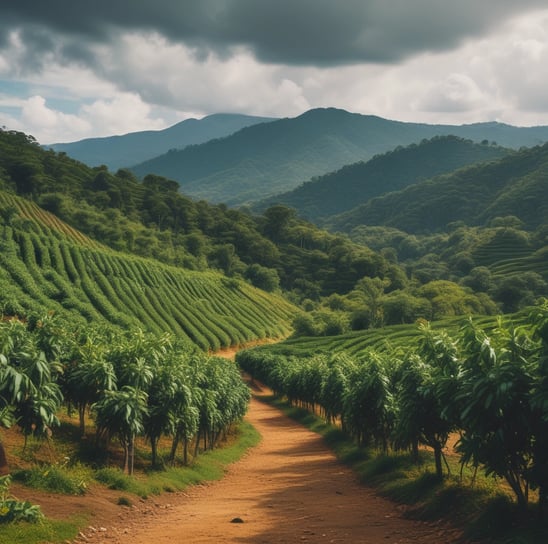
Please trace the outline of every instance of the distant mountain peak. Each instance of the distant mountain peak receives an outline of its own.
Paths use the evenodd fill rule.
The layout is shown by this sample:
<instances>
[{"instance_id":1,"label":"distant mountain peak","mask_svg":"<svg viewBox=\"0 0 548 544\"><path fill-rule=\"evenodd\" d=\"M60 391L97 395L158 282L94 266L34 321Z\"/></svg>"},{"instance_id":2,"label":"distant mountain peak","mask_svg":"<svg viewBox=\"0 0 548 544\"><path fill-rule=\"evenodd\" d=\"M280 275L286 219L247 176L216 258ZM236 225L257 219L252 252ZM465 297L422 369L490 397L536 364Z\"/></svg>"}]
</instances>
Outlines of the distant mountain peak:
<instances>
[{"instance_id":1,"label":"distant mountain peak","mask_svg":"<svg viewBox=\"0 0 548 544\"><path fill-rule=\"evenodd\" d=\"M434 125L387 120L380 117L351 113L341 108L314 108L296 117L248 126L231 135L142 162L131 169L140 177L153 173L178 181L183 192L193 197L234 206L251 203L294 189L307 180L332 172L354 162L367 161L376 155L438 136L454 135L477 143L495 141L502 146L513 148L537 144L540 139L548 140L548 126L535 131L511 128L502 130L499 125L469 126Z\"/></svg>"},{"instance_id":2,"label":"distant mountain peak","mask_svg":"<svg viewBox=\"0 0 548 544\"><path fill-rule=\"evenodd\" d=\"M216 113L200 119L188 118L162 130L150 130L100 138L91 138L69 143L58 143L46 146L56 151L63 151L72 157L90 166L106 165L112 170L130 166L163 154L172 149L182 149L189 145L201 144L213 139L225 137L246 127L256 124L275 120L268 117L258 117L233 113Z\"/></svg>"}]
</instances>

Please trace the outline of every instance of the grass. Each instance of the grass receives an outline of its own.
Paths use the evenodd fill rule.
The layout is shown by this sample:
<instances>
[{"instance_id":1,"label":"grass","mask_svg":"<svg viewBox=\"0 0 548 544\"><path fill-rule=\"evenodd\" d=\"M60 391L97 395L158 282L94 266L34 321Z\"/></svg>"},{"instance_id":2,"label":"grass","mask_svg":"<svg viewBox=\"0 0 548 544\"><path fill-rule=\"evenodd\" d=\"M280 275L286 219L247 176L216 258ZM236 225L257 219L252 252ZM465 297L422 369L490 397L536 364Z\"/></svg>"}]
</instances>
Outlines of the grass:
<instances>
[{"instance_id":1,"label":"grass","mask_svg":"<svg viewBox=\"0 0 548 544\"><path fill-rule=\"evenodd\" d=\"M226 466L237 460L250 448L257 444L260 439L259 433L248 422L242 422L239 426L237 439L229 439L229 442L222 447L201 454L191 466L183 467L167 468L163 470L150 470L132 477L125 474L119 469L110 467L100 469L95 472L95 479L110 488L134 494L142 498L146 498L151 495L157 495L164 492L173 492L183 490L189 486L205 481L219 480L224 474Z\"/></svg>"},{"instance_id":2,"label":"grass","mask_svg":"<svg viewBox=\"0 0 548 544\"><path fill-rule=\"evenodd\" d=\"M118 469L110 468L98 469L94 471L90 468L63 466L53 466L48 470L43 467L37 467L17 471L20 481L38 488L58 493L60 492L73 494L70 487L64 492L66 482L73 479L75 472L82 471L89 477L93 477L108 487L125 492L117 501L118 506L131 506L137 497L145 498L152 495L183 490L191 485L222 478L228 465L242 457L248 449L256 445L260 440L260 435L254 427L246 422L242 422L234 433L223 446L200 455L191 467L179 467L162 470L154 470L140 472L131 478ZM19 544L38 544L46 542L50 544L58 544L73 540L89 520L78 517L65 520L46 520L38 524L21 523L0 525L0 543Z\"/></svg>"},{"instance_id":3,"label":"grass","mask_svg":"<svg viewBox=\"0 0 548 544\"><path fill-rule=\"evenodd\" d=\"M375 488L379 494L407 506L405 515L426 521L444 520L462 531L465 538L476 541L480 540L495 544L545 544L548 540L548 520L540 521L535 511L519 512L515 503L499 481L478 474L474 477L472 470L465 467L461 477L459 460L454 457L448 459L451 472L442 482L435 476L433 456L429 451L421 451L418 464L406 453L396 453L385 455L371 449L360 448L341 430L328 424L322 419L303 409L293 407L283 400L275 397L265 397L265 401L277 407L287 415L323 437L326 443L341 461L351 467L363 483Z\"/></svg>"},{"instance_id":4,"label":"grass","mask_svg":"<svg viewBox=\"0 0 548 544\"><path fill-rule=\"evenodd\" d=\"M85 526L86 520L79 517L62 521L46 520L37 524L21 523L9 524L0 526L0 542L8 544L38 544L46 542L53 544L71 541L78 535L79 527Z\"/></svg>"},{"instance_id":5,"label":"grass","mask_svg":"<svg viewBox=\"0 0 548 544\"><path fill-rule=\"evenodd\" d=\"M52 465L32 466L31 468L18 470L13 473L14 480L22 483L29 487L60 494L73 495L84 495L88 485L92 478L92 471L87 467L81 464L77 464L72 466Z\"/></svg>"}]
</instances>

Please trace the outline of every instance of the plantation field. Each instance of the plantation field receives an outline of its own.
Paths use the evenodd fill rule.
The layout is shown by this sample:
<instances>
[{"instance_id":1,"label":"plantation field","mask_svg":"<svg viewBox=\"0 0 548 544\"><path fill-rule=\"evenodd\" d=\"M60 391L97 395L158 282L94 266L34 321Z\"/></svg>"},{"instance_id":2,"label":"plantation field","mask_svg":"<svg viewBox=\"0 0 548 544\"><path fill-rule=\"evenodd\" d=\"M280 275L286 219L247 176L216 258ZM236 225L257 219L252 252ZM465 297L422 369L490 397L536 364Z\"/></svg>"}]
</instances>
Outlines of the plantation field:
<instances>
[{"instance_id":1,"label":"plantation field","mask_svg":"<svg viewBox=\"0 0 548 544\"><path fill-rule=\"evenodd\" d=\"M545 468L548 451L546 440L548 380L546 370L546 354L548 350L548 301L521 313L496 319L492 317L459 318L430 324L425 321L415 326L400 326L336 337L292 339L277 345L245 350L238 353L237 360L243 370L271 388L290 403L321 415L327 423L336 423L360 445L376 448L386 454L408 449L418 461L420 444L434 451L436 479L441 480L452 471L444 455L450 435L458 433L456 448L462 470L470 467L503 481L512 494L522 519L526 517L529 505L535 503L541 518L545 513L548 485Z\"/></svg>"},{"instance_id":2,"label":"plantation field","mask_svg":"<svg viewBox=\"0 0 548 544\"><path fill-rule=\"evenodd\" d=\"M535 272L541 275L548 282L548 248L544 247L534 252L530 252L520 256L514 256L496 262L489 267L493 274L499 276L504 276L509 274Z\"/></svg>"},{"instance_id":3,"label":"plantation field","mask_svg":"<svg viewBox=\"0 0 548 544\"><path fill-rule=\"evenodd\" d=\"M545 245L539 248L532 245L526 240L521 238L514 232L502 230L488 242L477 247L473 252L474 261L479 266L487 266L494 276L501 277L513 274L535 272L539 274L546 280L548 279L548 249Z\"/></svg>"},{"instance_id":4,"label":"plantation field","mask_svg":"<svg viewBox=\"0 0 548 544\"><path fill-rule=\"evenodd\" d=\"M90 239L32 203L0 192L0 208L14 211L5 220L0 237L0 302L5 313L23 315L31 311L53 311L83 322L97 321L124 328L139 327L157 334L168 332L190 340L203 350L217 350L223 347L242 344L257 339L288 336L290 319L297 310L280 296L261 291L244 282L227 278L214 272L196 272L165 265L159 262L116 252Z\"/></svg>"},{"instance_id":5,"label":"plantation field","mask_svg":"<svg viewBox=\"0 0 548 544\"><path fill-rule=\"evenodd\" d=\"M311 337L292 337L275 344L256 347L253 351L274 355L280 355L288 357L308 358L317 355L343 353L353 357L358 357L372 350L380 352L391 352L399 350L408 350L413 347L421 336L419 324L406 324L402 325L391 325L380 328L357 331L335 336ZM433 329L446 329L456 331L469 319L462 315L430 323ZM487 329L496 325L498 319L493 316L474 316L474 323ZM506 316L506 319L519 324L524 318L520 315Z\"/></svg>"}]
</instances>

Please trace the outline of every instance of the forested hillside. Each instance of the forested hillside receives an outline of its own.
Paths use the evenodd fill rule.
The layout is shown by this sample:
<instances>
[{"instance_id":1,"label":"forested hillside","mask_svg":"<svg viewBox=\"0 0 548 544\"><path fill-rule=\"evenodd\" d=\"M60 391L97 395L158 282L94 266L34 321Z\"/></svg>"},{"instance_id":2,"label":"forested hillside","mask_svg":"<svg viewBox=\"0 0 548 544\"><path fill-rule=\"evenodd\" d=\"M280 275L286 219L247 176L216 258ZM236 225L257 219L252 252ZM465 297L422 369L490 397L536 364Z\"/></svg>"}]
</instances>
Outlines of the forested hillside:
<instances>
[{"instance_id":1,"label":"forested hillside","mask_svg":"<svg viewBox=\"0 0 548 544\"><path fill-rule=\"evenodd\" d=\"M232 206L247 203L292 190L305 181L358 161L366 161L378 154L393 150L400 145L407 145L440 135L452 135L473 140L478 143L484 141L515 149L548 141L548 127L519 128L495 123L455 126L396 122L373 116L355 114L332 108L311 110L295 118L285 119L246 128L228 137L168 153L131 168L140 178L152 173L176 180L186 194L213 202L222 202Z\"/></svg>"},{"instance_id":2,"label":"forested hillside","mask_svg":"<svg viewBox=\"0 0 548 544\"><path fill-rule=\"evenodd\" d=\"M483 225L500 216L513 215L520 219L527 228L534 229L546 222L548 207L548 144L523 150L495 162L471 166L452 173L419 183L401 190L375 198L351 211L329 220L329 227L334 230L348 232L360 225L379 225L398 228L410 233L420 233L443 230L452 222L461 221L468 225Z\"/></svg>"},{"instance_id":3,"label":"forested hillside","mask_svg":"<svg viewBox=\"0 0 548 544\"><path fill-rule=\"evenodd\" d=\"M275 120L271 118L232 114L215 114L199 119L187 119L164 130L135 132L123 135L99 138L91 138L69 143L57 143L45 146L59 152L65 152L70 156L90 166L98 166L105 165L111 170L127 167L163 154L172 149L182 149L189 145L203 143L215 138L227 136L247 126L263 122Z\"/></svg>"},{"instance_id":4,"label":"forested hillside","mask_svg":"<svg viewBox=\"0 0 548 544\"><path fill-rule=\"evenodd\" d=\"M115 252L93 241L34 204L0 191L0 208L3 220L0 260L0 306L2 314L25 316L34 312L55 312L73 323L108 325L126 330L139 328L158 335L168 332L190 341L203 350L213 350L262 338L286 336L290 330L290 320L296 309L279 295L268 294L241 281L227 278L218 273L188 271L151 260Z\"/></svg>"},{"instance_id":5,"label":"forested hillside","mask_svg":"<svg viewBox=\"0 0 548 544\"><path fill-rule=\"evenodd\" d=\"M162 263L202 273L214 270L232 279L243 280L265 291L280 292L307 311L307 316L295 312L292 325L298 334L325 335L395 323L409 323L419 318L432 319L465 314L494 314L501 311L514 311L547 294L546 245L541 228L526 231L518 217L495 217L488 227L472 227L455 223L445 232L416 235L384 226L374 227L360 226L352 231L353 242L345 236L328 233L299 218L294 210L285 206L272 206L259 216L193 199L179 193L177 182L149 174L141 183L126 169L113 174L103 167L90 168L61 154L41 149L30 137L20 133L0 132L0 178L3 188L33 201L70 225L106 246L135 256L155 259ZM13 214L9 205L2 210L3 223L8 226ZM510 162L499 169L507 173L520 170ZM519 152L517 165L527 162ZM405 204L411 210L416 203L408 200ZM478 166L464 172L484 171Z\"/></svg>"},{"instance_id":6,"label":"forested hillside","mask_svg":"<svg viewBox=\"0 0 548 544\"><path fill-rule=\"evenodd\" d=\"M125 169L113 174L103 167L92 169L61 154L43 150L24 134L1 132L0 161L3 186L33 201L89 236L112 248L193 270L220 270L228 276L245 278L258 287L271 291L281 286L285 291L297 290L314 297L348 290L366 273L381 274L387 263L382 256L298 219L293 211L284 207L272 207L259 217L218 205L211 205L204 201L195 201L178 193L178 183L156 176L147 176L142 183Z\"/></svg>"},{"instance_id":7,"label":"forested hillside","mask_svg":"<svg viewBox=\"0 0 548 544\"><path fill-rule=\"evenodd\" d=\"M339 170L313 179L304 183L293 191L276 195L253 206L254 210L262 210L273 204L282 204L296 209L300 215L315 222L325 217L348 211L373 198L389 192L400 190L419 181L427 179L443 173L448 173L466 165L498 159L510 152L501 147L484 144L478 144L453 136L438 136L428 140L424 140L420 143L398 148L385 154L379 155L366 162L360 162L345 166Z\"/></svg>"}]
</instances>

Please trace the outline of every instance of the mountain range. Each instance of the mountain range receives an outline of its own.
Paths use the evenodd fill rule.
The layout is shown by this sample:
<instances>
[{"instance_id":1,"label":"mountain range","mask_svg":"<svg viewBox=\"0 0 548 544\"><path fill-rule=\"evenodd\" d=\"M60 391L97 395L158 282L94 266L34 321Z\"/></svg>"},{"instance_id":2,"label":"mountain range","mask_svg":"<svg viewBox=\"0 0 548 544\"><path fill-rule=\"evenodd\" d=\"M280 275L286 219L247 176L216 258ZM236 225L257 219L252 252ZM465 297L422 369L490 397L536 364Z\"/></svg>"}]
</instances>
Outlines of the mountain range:
<instances>
[{"instance_id":1,"label":"mountain range","mask_svg":"<svg viewBox=\"0 0 548 544\"><path fill-rule=\"evenodd\" d=\"M382 194L342 214L331 217L323 224L331 230L348 232L361 225L392 227L411 233L421 233L445 230L451 222L460 222L467 225L487 225L496 218L512 216L528 229L533 230L546 223L548 212L548 144L520 150L498 160L482 164L477 164L413 184L400 190Z\"/></svg>"},{"instance_id":2,"label":"mountain range","mask_svg":"<svg viewBox=\"0 0 548 544\"><path fill-rule=\"evenodd\" d=\"M111 171L131 166L164 153L171 149L181 149L192 144L198 144L234 133L244 127L255 124L272 121L272 118L233 114L213 114L198 120L193 118L182 121L164 130L135 132L123 135L99 138L92 138L70 143L57 143L45 146L59 152L65 152L70 156L90 166L106 165Z\"/></svg>"},{"instance_id":3,"label":"mountain range","mask_svg":"<svg viewBox=\"0 0 548 544\"><path fill-rule=\"evenodd\" d=\"M184 193L196 198L234 206L245 204L296 188L303 182L358 161L366 161L378 154L440 135L453 135L479 142L497 143L502 146L517 149L523 146L531 146L548 141L548 127L521 128L497 123L485 123L457 126L398 122L368 115L361 115L333 108L311 110L297 117L278 120L247 127L227 137L169 152L131 168L140 178L151 172L178 181Z\"/></svg>"},{"instance_id":4,"label":"mountain range","mask_svg":"<svg viewBox=\"0 0 548 544\"><path fill-rule=\"evenodd\" d=\"M95 166L103 164L112 170L128 167L140 178L152 173L178 182L182 192L194 198L235 206L253 203L293 190L309 180L338 170L352 163L365 162L378 155L437 136L451 135L481 143L487 148L499 146L514 149L534 146L548 141L548 126L517 127L495 122L460 125L434 125L387 120L376 116L358 114L335 108L312 109L294 118L277 119L229 114L215 114L199 120L189 119L162 131L148 131L49 146L89 165ZM343 210L335 210L328 213L337 213Z\"/></svg>"},{"instance_id":5,"label":"mountain range","mask_svg":"<svg viewBox=\"0 0 548 544\"><path fill-rule=\"evenodd\" d=\"M455 136L437 136L429 140L424 140L420 143L398 148L392 151L374 157L366 162L360 162L345 166L338 170L311 180L304 183L292 191L275 195L252 206L253 210L259 212L274 204L282 204L296 209L300 216L316 222L331 215L340 214L383 194L402 189L419 181L452 171L471 164L499 159L511 152L509 149L498 146L474 143Z\"/></svg>"}]
</instances>

